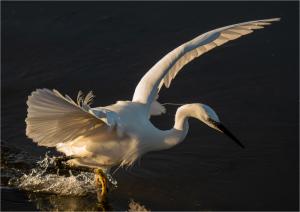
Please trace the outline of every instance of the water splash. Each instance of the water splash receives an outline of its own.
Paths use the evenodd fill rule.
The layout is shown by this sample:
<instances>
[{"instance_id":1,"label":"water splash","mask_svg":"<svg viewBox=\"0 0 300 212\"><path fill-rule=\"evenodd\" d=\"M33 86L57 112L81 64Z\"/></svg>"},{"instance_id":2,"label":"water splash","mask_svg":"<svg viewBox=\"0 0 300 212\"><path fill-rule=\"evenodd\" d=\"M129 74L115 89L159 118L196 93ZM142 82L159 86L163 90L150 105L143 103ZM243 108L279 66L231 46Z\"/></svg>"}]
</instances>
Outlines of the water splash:
<instances>
[{"instance_id":1,"label":"water splash","mask_svg":"<svg viewBox=\"0 0 300 212\"><path fill-rule=\"evenodd\" d=\"M2 174L1 177L3 184L3 178L5 181L5 185L10 185L30 192L26 192L30 202L33 202L38 210L47 211L100 211L105 209L110 210L113 208L119 210L124 210L118 205L103 205L98 202L94 180L94 173L85 172L62 170L57 169L56 164L56 157L50 156L50 152L46 153L43 159L39 159L23 151L17 149L7 148L2 156L1 165ZM131 201L128 206L128 211L150 211L142 205L134 201ZM117 181L108 172L107 177L110 184L110 190L118 187Z\"/></svg>"},{"instance_id":2,"label":"water splash","mask_svg":"<svg viewBox=\"0 0 300 212\"><path fill-rule=\"evenodd\" d=\"M108 180L112 186L112 187L110 188L115 189L118 187L118 183L116 179L114 178L113 177L110 173L107 173L106 175Z\"/></svg>"},{"instance_id":3,"label":"water splash","mask_svg":"<svg viewBox=\"0 0 300 212\"><path fill-rule=\"evenodd\" d=\"M54 166L55 161L55 157L51 157L46 154L44 158L37 162L37 167L32 169L29 174L24 174L20 177L16 177L9 180L9 185L15 186L21 189L29 191L47 193L62 195L80 196L84 196L90 193L95 193L96 191L94 181L94 174L86 172L80 172L73 174L70 170L68 174L60 175L59 170L55 173L47 173L50 168Z\"/></svg>"}]
</instances>

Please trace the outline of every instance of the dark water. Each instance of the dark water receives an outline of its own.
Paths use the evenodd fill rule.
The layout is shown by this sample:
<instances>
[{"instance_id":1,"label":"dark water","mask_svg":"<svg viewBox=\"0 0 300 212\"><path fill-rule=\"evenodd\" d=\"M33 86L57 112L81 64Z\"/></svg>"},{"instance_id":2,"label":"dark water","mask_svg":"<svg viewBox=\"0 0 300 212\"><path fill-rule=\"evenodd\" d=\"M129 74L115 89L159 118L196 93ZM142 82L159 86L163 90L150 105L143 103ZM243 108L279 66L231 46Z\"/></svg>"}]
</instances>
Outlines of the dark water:
<instances>
[{"instance_id":1,"label":"dark water","mask_svg":"<svg viewBox=\"0 0 300 212\"><path fill-rule=\"evenodd\" d=\"M92 194L82 197L40 193L20 189L8 185L9 180L20 176L37 166L35 162L43 158L47 149L34 145L25 135L26 100L28 95L37 88L54 88L75 98L78 90L88 91L93 90L96 95L94 106L111 104L118 100L130 99L139 80L155 62L172 49L201 33L214 28L239 22L265 18L281 17L282 21L248 36L218 48L187 65L174 81L170 89L161 91L160 102L178 102L182 103L201 102L209 105L217 111L221 119L242 141L247 147L244 151L223 135L214 131L194 120L190 120L190 131L184 142L171 150L146 154L137 165L129 170L120 170L113 175L118 180L118 188L111 192L109 205L115 210L127 210L131 199L152 210L299 210L299 139L298 135L299 123L298 51L299 41L298 2L267 2L263 3L237 2L233 3L177 2L170 3L124 2L105 3L99 2L56 3L38 2L1 2L2 6L2 88L1 120L2 140L2 173L1 177L2 193L2 210L101 210ZM169 105L167 115L153 118L153 122L163 130L172 127L176 107Z\"/></svg>"}]
</instances>

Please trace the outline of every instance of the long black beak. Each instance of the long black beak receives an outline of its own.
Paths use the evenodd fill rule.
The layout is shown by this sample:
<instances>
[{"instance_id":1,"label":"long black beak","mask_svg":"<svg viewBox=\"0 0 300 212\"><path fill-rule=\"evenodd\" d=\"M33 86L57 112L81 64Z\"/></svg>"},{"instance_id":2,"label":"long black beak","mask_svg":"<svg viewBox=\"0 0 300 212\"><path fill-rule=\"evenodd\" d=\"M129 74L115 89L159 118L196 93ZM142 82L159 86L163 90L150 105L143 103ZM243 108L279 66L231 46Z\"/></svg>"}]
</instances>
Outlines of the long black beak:
<instances>
[{"instance_id":1,"label":"long black beak","mask_svg":"<svg viewBox=\"0 0 300 212\"><path fill-rule=\"evenodd\" d=\"M229 137L239 145L240 147L245 148L245 147L232 133L221 123L215 123L215 125L218 129Z\"/></svg>"}]
</instances>

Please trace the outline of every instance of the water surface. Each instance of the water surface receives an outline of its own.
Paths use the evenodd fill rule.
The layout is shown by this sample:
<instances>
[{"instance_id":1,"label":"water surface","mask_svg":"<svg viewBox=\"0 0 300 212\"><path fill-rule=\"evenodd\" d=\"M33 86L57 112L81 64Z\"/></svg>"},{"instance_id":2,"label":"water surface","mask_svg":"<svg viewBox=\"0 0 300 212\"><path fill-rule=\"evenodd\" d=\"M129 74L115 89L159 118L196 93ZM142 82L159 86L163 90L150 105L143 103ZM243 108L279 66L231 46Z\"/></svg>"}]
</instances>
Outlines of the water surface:
<instances>
[{"instance_id":1,"label":"water surface","mask_svg":"<svg viewBox=\"0 0 300 212\"><path fill-rule=\"evenodd\" d=\"M212 130L195 120L190 120L190 132L183 143L170 150L146 154L132 169L117 171L113 176L118 182L118 187L111 192L108 206L115 210L128 210L131 199L151 210L298 210L299 190L298 131L299 127L298 48L298 17L299 7L297 2L236 2L228 3L182 2L166 3L126 2L54 3L38 2L2 2L2 102L1 106L2 156L1 190L2 194L2 210L102 210L95 197L91 183L92 175L83 182L69 175L59 176L54 174L42 185L27 184L33 189L26 189L8 181L18 179L38 167L37 161L43 160L48 149L36 146L25 135L26 101L29 94L37 88L54 88L75 98L79 89L85 92L93 90L96 96L93 106L107 105L119 100L131 99L135 87L139 80L154 63L170 50L202 33L214 28L239 22L265 18L281 17L282 21L248 36L218 48L186 66L173 82L170 89L163 89L160 95L160 102L188 103L199 102L207 104L216 110L222 120L247 147L244 151L223 135ZM167 106L167 114L151 119L158 128L165 129L172 128L176 106ZM62 190L48 189L56 181ZM67 185L76 185L79 190L73 190ZM63 189L74 192L73 194L63 193ZM58 154L51 149L49 155Z\"/></svg>"}]
</instances>

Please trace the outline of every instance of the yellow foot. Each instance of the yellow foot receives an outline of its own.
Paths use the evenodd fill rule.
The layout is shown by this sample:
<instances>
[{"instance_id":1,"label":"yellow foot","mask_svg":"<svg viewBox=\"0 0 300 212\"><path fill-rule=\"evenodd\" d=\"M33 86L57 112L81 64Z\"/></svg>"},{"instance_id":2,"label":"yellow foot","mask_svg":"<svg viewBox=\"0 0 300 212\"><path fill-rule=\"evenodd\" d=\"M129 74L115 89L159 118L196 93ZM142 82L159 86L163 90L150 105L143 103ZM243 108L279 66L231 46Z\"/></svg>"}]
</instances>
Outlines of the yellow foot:
<instances>
[{"instance_id":1,"label":"yellow foot","mask_svg":"<svg viewBox=\"0 0 300 212\"><path fill-rule=\"evenodd\" d=\"M98 201L101 203L101 202L105 202L107 199L108 188L107 185L107 178L105 174L102 170L103 169L98 168L94 170L95 176L95 181L97 192Z\"/></svg>"}]
</instances>

